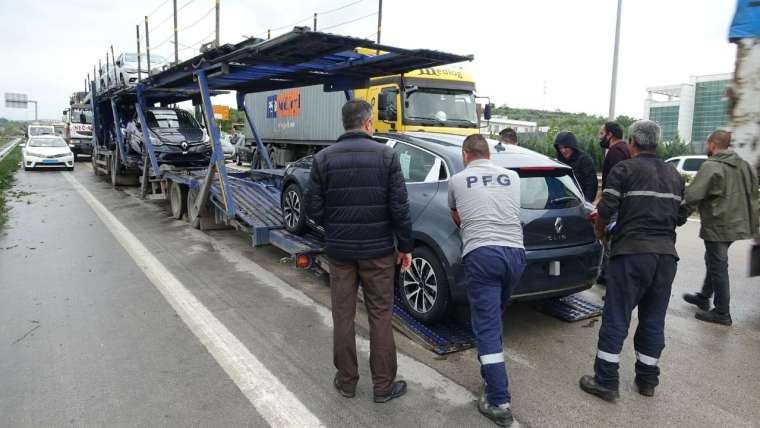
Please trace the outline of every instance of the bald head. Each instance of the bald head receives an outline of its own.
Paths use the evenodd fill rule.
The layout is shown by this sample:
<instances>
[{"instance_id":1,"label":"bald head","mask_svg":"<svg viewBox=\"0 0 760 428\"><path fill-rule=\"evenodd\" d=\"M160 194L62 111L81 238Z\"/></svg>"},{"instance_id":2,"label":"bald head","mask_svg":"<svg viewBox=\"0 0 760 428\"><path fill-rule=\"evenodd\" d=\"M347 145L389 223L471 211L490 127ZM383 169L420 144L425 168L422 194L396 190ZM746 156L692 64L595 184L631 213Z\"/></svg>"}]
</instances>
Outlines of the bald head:
<instances>
[{"instance_id":1,"label":"bald head","mask_svg":"<svg viewBox=\"0 0 760 428\"><path fill-rule=\"evenodd\" d=\"M729 148L731 141L731 135L729 132L722 130L715 130L708 138L707 142L713 144L720 150L725 150Z\"/></svg>"}]
</instances>

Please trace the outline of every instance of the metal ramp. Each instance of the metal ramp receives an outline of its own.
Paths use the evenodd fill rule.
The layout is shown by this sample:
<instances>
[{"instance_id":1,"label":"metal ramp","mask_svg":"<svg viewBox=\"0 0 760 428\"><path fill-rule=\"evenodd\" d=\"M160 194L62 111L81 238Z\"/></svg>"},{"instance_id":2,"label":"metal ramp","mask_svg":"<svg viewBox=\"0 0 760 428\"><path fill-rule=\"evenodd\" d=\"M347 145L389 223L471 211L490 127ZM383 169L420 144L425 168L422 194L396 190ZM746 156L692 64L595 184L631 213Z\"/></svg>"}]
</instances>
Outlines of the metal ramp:
<instances>
[{"instance_id":1,"label":"metal ramp","mask_svg":"<svg viewBox=\"0 0 760 428\"><path fill-rule=\"evenodd\" d=\"M603 306L588 301L577 295L573 295L565 297L540 301L532 306L539 311L546 314L567 322L575 322L603 315L602 314Z\"/></svg>"}]
</instances>

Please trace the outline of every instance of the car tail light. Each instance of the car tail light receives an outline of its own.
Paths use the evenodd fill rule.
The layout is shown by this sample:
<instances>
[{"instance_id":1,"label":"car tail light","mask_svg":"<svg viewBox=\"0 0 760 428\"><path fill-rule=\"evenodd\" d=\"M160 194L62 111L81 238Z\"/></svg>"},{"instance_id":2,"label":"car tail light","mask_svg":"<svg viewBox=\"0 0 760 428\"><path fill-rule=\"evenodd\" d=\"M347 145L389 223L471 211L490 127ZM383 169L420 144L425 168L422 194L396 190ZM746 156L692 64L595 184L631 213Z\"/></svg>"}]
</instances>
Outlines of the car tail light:
<instances>
[{"instance_id":1,"label":"car tail light","mask_svg":"<svg viewBox=\"0 0 760 428\"><path fill-rule=\"evenodd\" d=\"M311 258L307 255L300 255L296 256L296 267L303 269L308 269L311 265Z\"/></svg>"},{"instance_id":2,"label":"car tail light","mask_svg":"<svg viewBox=\"0 0 760 428\"><path fill-rule=\"evenodd\" d=\"M594 210L587 215L587 220L591 223L595 225L598 219L598 212L595 210Z\"/></svg>"}]
</instances>

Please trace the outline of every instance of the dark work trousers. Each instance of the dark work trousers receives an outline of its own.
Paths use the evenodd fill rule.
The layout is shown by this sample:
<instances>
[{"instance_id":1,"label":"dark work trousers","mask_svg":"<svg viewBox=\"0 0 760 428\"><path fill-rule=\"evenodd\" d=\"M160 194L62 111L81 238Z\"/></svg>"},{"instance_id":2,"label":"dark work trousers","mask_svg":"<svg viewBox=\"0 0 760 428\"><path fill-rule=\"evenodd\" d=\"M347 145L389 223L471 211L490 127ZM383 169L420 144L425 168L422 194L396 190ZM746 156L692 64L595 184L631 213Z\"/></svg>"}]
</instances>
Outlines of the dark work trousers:
<instances>
[{"instance_id":1,"label":"dark work trousers","mask_svg":"<svg viewBox=\"0 0 760 428\"><path fill-rule=\"evenodd\" d=\"M481 375L486 383L487 400L492 405L496 406L506 403L511 403L511 396L509 392L506 365L502 348L502 313L522 275L526 262L524 249L499 246L484 246L471 251L464 258L466 289L470 307L472 327L478 341L478 353L481 366Z\"/></svg>"},{"instance_id":2,"label":"dark work trousers","mask_svg":"<svg viewBox=\"0 0 760 428\"><path fill-rule=\"evenodd\" d=\"M397 371L396 351L391 321L393 312L395 261L395 254L375 259L345 261L330 258L330 281L334 335L333 340L334 364L338 372L338 381L344 391L354 391L359 378L356 348L354 319L356 311L358 286L361 281L365 304L368 314L370 334L370 366L375 394L386 394L391 390Z\"/></svg>"},{"instance_id":3,"label":"dark work trousers","mask_svg":"<svg viewBox=\"0 0 760 428\"><path fill-rule=\"evenodd\" d=\"M732 243L731 241L725 242L705 241L705 254L706 274L702 289L700 294L709 299L714 296L714 305L719 313L726 314L730 314L730 292L728 268L728 250Z\"/></svg>"},{"instance_id":4,"label":"dark work trousers","mask_svg":"<svg viewBox=\"0 0 760 428\"><path fill-rule=\"evenodd\" d=\"M639 321L634 338L634 346L637 360L635 367L637 384L654 386L658 385L659 371L657 364L665 345L664 340L664 323L671 292L671 288L677 269L677 258L671 255L649 254L633 254L611 257L608 269L608 280L602 322L599 333L598 350L594 368L596 380L602 386L616 390L620 387L618 371L621 351L628 332L633 309L638 306L638 315Z\"/></svg>"}]
</instances>

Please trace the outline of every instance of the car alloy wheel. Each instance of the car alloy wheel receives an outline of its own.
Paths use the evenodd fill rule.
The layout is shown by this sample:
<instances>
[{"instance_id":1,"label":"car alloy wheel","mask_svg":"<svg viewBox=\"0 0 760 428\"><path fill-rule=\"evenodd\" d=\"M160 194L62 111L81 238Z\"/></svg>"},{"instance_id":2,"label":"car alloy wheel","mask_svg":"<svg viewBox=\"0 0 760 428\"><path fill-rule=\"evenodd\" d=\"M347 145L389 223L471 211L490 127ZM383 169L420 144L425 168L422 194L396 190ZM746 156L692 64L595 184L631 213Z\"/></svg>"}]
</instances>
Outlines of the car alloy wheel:
<instances>
[{"instance_id":1,"label":"car alloy wheel","mask_svg":"<svg viewBox=\"0 0 760 428\"><path fill-rule=\"evenodd\" d=\"M402 274L402 289L405 299L414 310L422 314L427 313L434 307L438 294L438 282L436 274L431 264L426 260L422 258L413 258L410 268Z\"/></svg>"},{"instance_id":2,"label":"car alloy wheel","mask_svg":"<svg viewBox=\"0 0 760 428\"><path fill-rule=\"evenodd\" d=\"M299 194L294 189L290 188L286 194L283 209L283 213L285 224L288 229L295 229L300 221L301 211L301 203Z\"/></svg>"}]
</instances>

